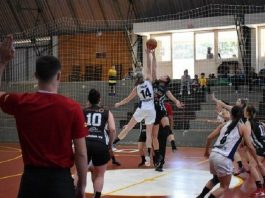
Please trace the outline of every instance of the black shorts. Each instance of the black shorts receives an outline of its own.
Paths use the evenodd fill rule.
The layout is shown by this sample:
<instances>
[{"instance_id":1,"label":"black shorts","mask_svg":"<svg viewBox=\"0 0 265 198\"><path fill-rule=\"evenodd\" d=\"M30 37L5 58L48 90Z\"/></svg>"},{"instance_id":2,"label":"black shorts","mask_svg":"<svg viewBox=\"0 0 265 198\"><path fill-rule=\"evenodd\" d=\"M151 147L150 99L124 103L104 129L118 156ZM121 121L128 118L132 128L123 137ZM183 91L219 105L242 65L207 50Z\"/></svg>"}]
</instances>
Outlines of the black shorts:
<instances>
[{"instance_id":1,"label":"black shorts","mask_svg":"<svg viewBox=\"0 0 265 198\"><path fill-rule=\"evenodd\" d=\"M92 160L93 165L96 166L100 166L106 164L110 160L109 147L103 143L102 143L98 141L86 141L87 150L88 164Z\"/></svg>"},{"instance_id":2,"label":"black shorts","mask_svg":"<svg viewBox=\"0 0 265 198\"><path fill-rule=\"evenodd\" d=\"M159 122L163 119L161 118L167 117L167 113L166 110L161 109L161 107L159 106L155 106L156 113L156 117L154 125L157 125L161 123Z\"/></svg>"},{"instance_id":3,"label":"black shorts","mask_svg":"<svg viewBox=\"0 0 265 198\"><path fill-rule=\"evenodd\" d=\"M256 154L261 157L265 157L265 149L261 148L257 148L259 149L256 149Z\"/></svg>"},{"instance_id":4,"label":"black shorts","mask_svg":"<svg viewBox=\"0 0 265 198\"><path fill-rule=\"evenodd\" d=\"M146 133L145 132L141 132L139 137L138 142L146 142Z\"/></svg>"},{"instance_id":5,"label":"black shorts","mask_svg":"<svg viewBox=\"0 0 265 198\"><path fill-rule=\"evenodd\" d=\"M18 198L37 198L35 197L42 198L52 197L61 198L74 198L75 196L74 184L73 179L71 175L70 168L51 168L41 167L25 166L23 174L21 178L20 188L19 189Z\"/></svg>"}]
</instances>

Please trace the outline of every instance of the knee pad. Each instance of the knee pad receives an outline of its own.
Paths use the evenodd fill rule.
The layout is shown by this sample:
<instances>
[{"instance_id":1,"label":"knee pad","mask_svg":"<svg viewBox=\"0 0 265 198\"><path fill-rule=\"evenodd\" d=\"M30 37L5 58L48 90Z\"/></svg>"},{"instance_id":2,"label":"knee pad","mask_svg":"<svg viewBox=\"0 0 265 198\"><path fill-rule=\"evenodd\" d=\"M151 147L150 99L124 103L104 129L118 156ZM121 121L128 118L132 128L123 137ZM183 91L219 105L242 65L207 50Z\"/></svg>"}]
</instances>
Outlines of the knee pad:
<instances>
[{"instance_id":1,"label":"knee pad","mask_svg":"<svg viewBox=\"0 0 265 198\"><path fill-rule=\"evenodd\" d=\"M211 180L211 181L214 186L220 182L217 176L215 174L214 176Z\"/></svg>"}]
</instances>

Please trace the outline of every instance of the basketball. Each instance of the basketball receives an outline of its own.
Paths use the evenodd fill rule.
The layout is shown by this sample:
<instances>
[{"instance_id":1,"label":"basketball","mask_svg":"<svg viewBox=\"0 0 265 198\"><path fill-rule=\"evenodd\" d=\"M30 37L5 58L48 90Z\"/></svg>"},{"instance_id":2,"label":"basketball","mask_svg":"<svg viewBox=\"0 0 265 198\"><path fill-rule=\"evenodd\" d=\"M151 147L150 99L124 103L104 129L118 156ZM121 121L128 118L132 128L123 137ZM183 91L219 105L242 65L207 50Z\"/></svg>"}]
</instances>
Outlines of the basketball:
<instances>
[{"instance_id":1,"label":"basketball","mask_svg":"<svg viewBox=\"0 0 265 198\"><path fill-rule=\"evenodd\" d=\"M156 40L151 38L152 39L148 39L146 43L146 47L151 50L155 49L157 46L157 41Z\"/></svg>"}]
</instances>

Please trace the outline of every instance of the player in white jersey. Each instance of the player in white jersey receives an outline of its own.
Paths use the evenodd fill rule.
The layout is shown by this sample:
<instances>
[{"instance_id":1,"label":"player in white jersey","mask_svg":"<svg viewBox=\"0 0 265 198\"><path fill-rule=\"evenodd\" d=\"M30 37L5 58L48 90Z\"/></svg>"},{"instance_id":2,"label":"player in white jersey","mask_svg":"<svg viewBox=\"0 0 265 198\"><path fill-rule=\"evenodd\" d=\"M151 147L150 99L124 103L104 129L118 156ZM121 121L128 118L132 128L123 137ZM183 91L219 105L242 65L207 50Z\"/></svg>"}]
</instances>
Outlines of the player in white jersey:
<instances>
[{"instance_id":1,"label":"player in white jersey","mask_svg":"<svg viewBox=\"0 0 265 198\"><path fill-rule=\"evenodd\" d=\"M146 166L150 166L150 160L152 144L152 131L153 123L155 122L156 112L154 106L154 93L152 83L151 67L148 63L147 66L145 73L145 77L141 72L139 72L135 75L136 79L135 87L134 88L131 92L128 97L117 103L115 105L116 108L126 104L131 101L134 97L138 96L140 100L139 105L128 124L126 126L119 134L115 141L112 143L115 144L125 138L128 133L136 124L140 122L144 119L145 120L146 128L146 145L147 149L146 162ZM147 48L147 52L150 51Z\"/></svg>"},{"instance_id":2,"label":"player in white jersey","mask_svg":"<svg viewBox=\"0 0 265 198\"><path fill-rule=\"evenodd\" d=\"M232 173L236 176L240 174L245 172L249 172L243 165L241 157L238 151L235 153L234 160L238 165L238 170L237 170ZM233 106L228 104L221 100L219 100L216 98L214 92L212 95L212 99L216 104L217 105L222 108L227 109L225 110L231 111L231 110ZM242 108L243 110L246 107L247 103L247 99L245 98L238 98L236 101L235 106L238 106ZM245 121L245 119L243 115L242 119L244 123Z\"/></svg>"},{"instance_id":3,"label":"player in white jersey","mask_svg":"<svg viewBox=\"0 0 265 198\"><path fill-rule=\"evenodd\" d=\"M231 120L219 126L208 136L206 146L205 153L205 157L209 157L210 171L213 175L213 177L206 185L203 190L197 198L202 198L216 185L220 182L220 187L215 190L210 194L209 198L220 197L229 187L233 170L233 166L232 162L234 157L235 152L242 138L243 137L247 147L248 147L251 154L259 165L260 163L256 155L256 152L252 144L250 139L251 131L247 130L246 126L241 120L243 113L243 109L235 105L231 110ZM219 136L214 145L210 155L209 148L211 143L219 134Z\"/></svg>"}]
</instances>

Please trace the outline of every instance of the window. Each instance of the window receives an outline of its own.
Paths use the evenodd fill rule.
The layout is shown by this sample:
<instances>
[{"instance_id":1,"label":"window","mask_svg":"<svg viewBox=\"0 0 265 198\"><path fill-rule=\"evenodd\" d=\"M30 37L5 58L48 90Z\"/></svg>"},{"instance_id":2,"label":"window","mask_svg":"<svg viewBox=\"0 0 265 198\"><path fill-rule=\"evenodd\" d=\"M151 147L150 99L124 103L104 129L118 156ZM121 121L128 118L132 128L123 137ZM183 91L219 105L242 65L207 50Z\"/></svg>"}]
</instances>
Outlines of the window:
<instances>
[{"instance_id":1,"label":"window","mask_svg":"<svg viewBox=\"0 0 265 198\"><path fill-rule=\"evenodd\" d=\"M189 74L194 77L194 33L192 32L187 32L185 33L174 33L172 36L172 48L173 52L172 56L173 60L173 79L178 79L182 76L185 69L188 69Z\"/></svg>"},{"instance_id":2,"label":"window","mask_svg":"<svg viewBox=\"0 0 265 198\"><path fill-rule=\"evenodd\" d=\"M208 32L210 33L199 33L195 35L196 47L196 60L210 59L213 58L214 52L214 33L212 32Z\"/></svg>"},{"instance_id":3,"label":"window","mask_svg":"<svg viewBox=\"0 0 265 198\"><path fill-rule=\"evenodd\" d=\"M260 55L261 57L265 57L265 28L262 28L260 31L260 46L261 44L260 51Z\"/></svg>"},{"instance_id":4,"label":"window","mask_svg":"<svg viewBox=\"0 0 265 198\"><path fill-rule=\"evenodd\" d=\"M162 62L171 61L171 36L169 35L163 35L159 36L151 37L157 40L157 47L156 51L157 59L158 62Z\"/></svg>"},{"instance_id":5,"label":"window","mask_svg":"<svg viewBox=\"0 0 265 198\"><path fill-rule=\"evenodd\" d=\"M218 52L219 52L222 59L227 58L234 58L238 57L238 45L237 32L235 31L224 31L222 32L218 32Z\"/></svg>"}]
</instances>

